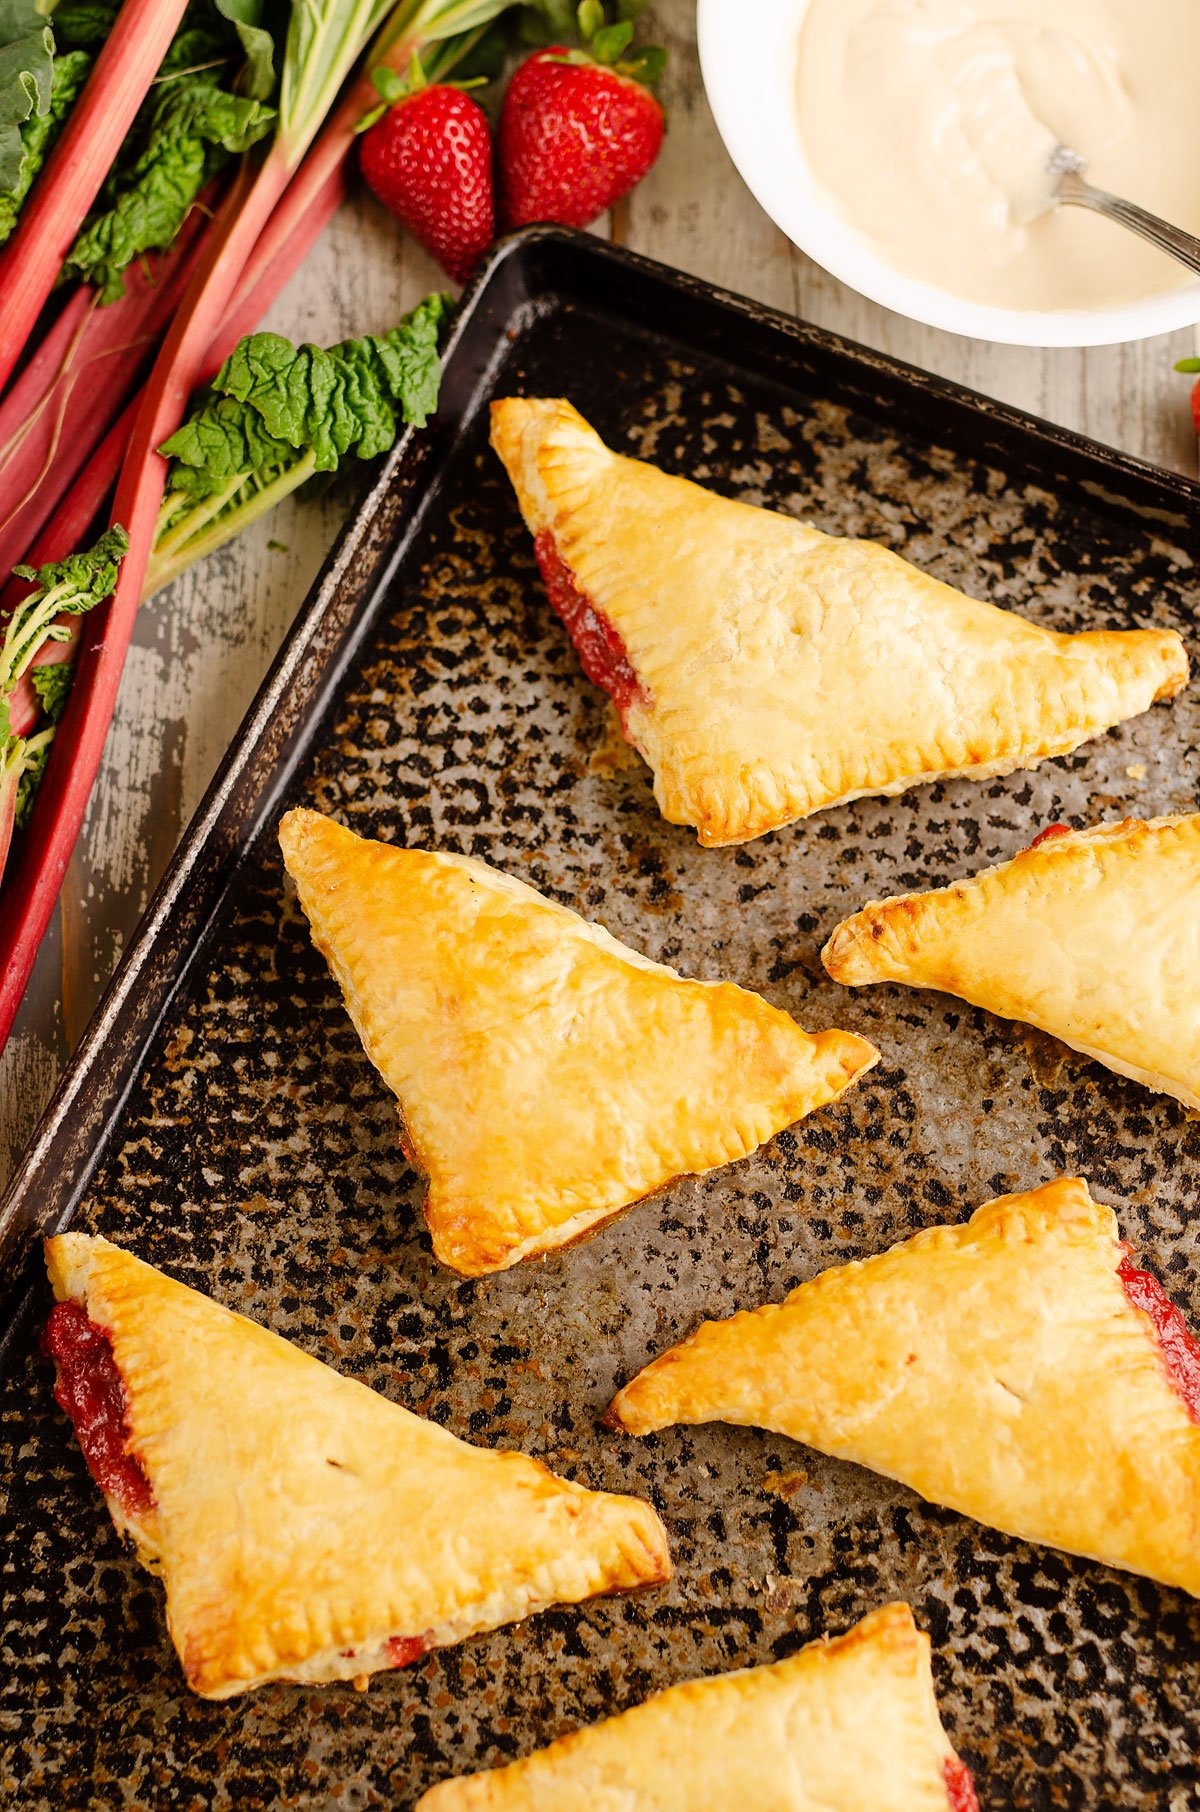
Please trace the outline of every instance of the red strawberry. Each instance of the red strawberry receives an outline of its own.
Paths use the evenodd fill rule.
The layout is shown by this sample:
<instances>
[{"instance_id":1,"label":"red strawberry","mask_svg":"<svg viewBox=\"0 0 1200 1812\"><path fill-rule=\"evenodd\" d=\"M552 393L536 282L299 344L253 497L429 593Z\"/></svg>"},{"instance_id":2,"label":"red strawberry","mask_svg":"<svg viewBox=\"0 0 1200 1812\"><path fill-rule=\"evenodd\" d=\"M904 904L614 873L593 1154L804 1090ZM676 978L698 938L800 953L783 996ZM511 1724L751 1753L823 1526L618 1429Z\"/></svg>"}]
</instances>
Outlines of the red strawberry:
<instances>
[{"instance_id":1,"label":"red strawberry","mask_svg":"<svg viewBox=\"0 0 1200 1812\"><path fill-rule=\"evenodd\" d=\"M1191 414L1197 435L1200 435L1200 378L1198 378L1191 391ZM1200 357L1184 358L1176 363L1174 370L1185 373L1200 372Z\"/></svg>"},{"instance_id":2,"label":"red strawberry","mask_svg":"<svg viewBox=\"0 0 1200 1812\"><path fill-rule=\"evenodd\" d=\"M465 283L494 237L491 136L486 116L476 100L454 85L425 86L418 70L409 78L409 87L364 134L359 155L364 178L377 197L439 261L454 281Z\"/></svg>"},{"instance_id":3,"label":"red strawberry","mask_svg":"<svg viewBox=\"0 0 1200 1812\"><path fill-rule=\"evenodd\" d=\"M546 220L583 228L644 178L659 153L665 128L662 107L644 85L621 71L592 61L580 52L555 47L532 55L513 75L503 104L497 136L502 218L509 228Z\"/></svg>"}]
</instances>

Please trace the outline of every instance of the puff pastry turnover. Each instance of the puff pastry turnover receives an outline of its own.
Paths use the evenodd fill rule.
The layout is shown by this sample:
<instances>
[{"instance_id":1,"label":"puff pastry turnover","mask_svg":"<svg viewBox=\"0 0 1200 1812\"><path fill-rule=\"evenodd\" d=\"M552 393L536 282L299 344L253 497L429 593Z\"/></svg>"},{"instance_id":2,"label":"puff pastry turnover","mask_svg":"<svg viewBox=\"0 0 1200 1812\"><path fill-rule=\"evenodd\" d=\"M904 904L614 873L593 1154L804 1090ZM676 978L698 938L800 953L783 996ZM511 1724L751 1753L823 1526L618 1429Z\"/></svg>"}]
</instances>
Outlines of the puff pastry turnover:
<instances>
[{"instance_id":1,"label":"puff pastry turnover","mask_svg":"<svg viewBox=\"0 0 1200 1812\"><path fill-rule=\"evenodd\" d=\"M934 1694L928 1637L918 1631L906 1603L878 1609L838 1639L813 1642L783 1662L693 1681L665 1690L632 1710L567 1737L507 1767L443 1783L422 1797L416 1812L978 1812L970 1773L954 1753L942 1727Z\"/></svg>"},{"instance_id":2,"label":"puff pastry turnover","mask_svg":"<svg viewBox=\"0 0 1200 1812\"><path fill-rule=\"evenodd\" d=\"M47 1242L47 1264L57 1300L44 1341L59 1366L56 1395L72 1419L118 1530L133 1537L144 1564L163 1577L168 1625L190 1686L203 1697L222 1698L271 1680L324 1681L360 1677L556 1604L655 1583L670 1576L665 1533L650 1504L566 1483L521 1454L473 1448L98 1237L69 1233Z\"/></svg>"},{"instance_id":3,"label":"puff pastry turnover","mask_svg":"<svg viewBox=\"0 0 1200 1812\"><path fill-rule=\"evenodd\" d=\"M609 450L566 400L507 398L492 405L492 441L513 482L554 607L566 619L588 676L610 690L628 737L653 770L656 800L667 820L694 826L703 845L739 843L828 806L867 794L899 793L920 780L1006 773L1067 751L1184 686L1188 665L1179 636L1166 630L1059 634L967 597L873 542L830 537L789 516L727 499Z\"/></svg>"},{"instance_id":4,"label":"puff pastry turnover","mask_svg":"<svg viewBox=\"0 0 1200 1812\"><path fill-rule=\"evenodd\" d=\"M1131 1266L1112 1211L1093 1202L1084 1181L1061 1180L984 1205L964 1225L935 1227L870 1260L827 1271L796 1289L784 1302L708 1324L646 1368L615 1398L608 1419L638 1436L667 1425L718 1420L768 1428L906 1483L926 1497L1018 1537L1062 1548L1200 1594L1200 1347L1154 1279Z\"/></svg>"},{"instance_id":5,"label":"puff pastry turnover","mask_svg":"<svg viewBox=\"0 0 1200 1812\"><path fill-rule=\"evenodd\" d=\"M889 980L943 990L1000 1015L1033 1024L1119 1073L1200 1109L1200 815L1102 825L1076 832L1054 825L1014 859L953 886L872 903L837 927L822 954L832 978L852 986Z\"/></svg>"},{"instance_id":6,"label":"puff pastry turnover","mask_svg":"<svg viewBox=\"0 0 1200 1812\"><path fill-rule=\"evenodd\" d=\"M495 1271L566 1242L683 1173L700 1173L743 1157L787 1125L835 1098L879 1057L873 1045L837 1029L811 1036L767 1001L736 986L687 980L618 943L602 929L479 861L363 840L318 813L296 810L284 818L279 837L315 942L334 972L368 1055L399 1100L407 1148L428 1179L426 1215L438 1259L468 1276Z\"/></svg>"}]
</instances>

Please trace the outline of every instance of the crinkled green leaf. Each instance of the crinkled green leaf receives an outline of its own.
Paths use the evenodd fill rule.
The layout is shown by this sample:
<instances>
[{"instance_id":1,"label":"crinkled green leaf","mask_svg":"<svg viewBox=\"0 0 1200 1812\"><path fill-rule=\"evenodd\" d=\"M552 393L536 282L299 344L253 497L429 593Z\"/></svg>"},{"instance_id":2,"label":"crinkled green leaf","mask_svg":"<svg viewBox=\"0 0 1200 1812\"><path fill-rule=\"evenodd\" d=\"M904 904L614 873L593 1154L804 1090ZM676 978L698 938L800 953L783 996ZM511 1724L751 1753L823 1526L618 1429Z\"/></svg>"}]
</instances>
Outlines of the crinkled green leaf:
<instances>
[{"instance_id":1,"label":"crinkled green leaf","mask_svg":"<svg viewBox=\"0 0 1200 1812\"><path fill-rule=\"evenodd\" d=\"M114 525L102 535L90 549L71 554L61 561L47 564L39 568L23 565L12 568L16 576L36 583L37 591L16 605L16 612L25 613L39 601L40 595L61 588L64 595L55 602L58 614L82 614L112 593L116 586L120 562L129 547L128 535L120 525Z\"/></svg>"},{"instance_id":2,"label":"crinkled green leaf","mask_svg":"<svg viewBox=\"0 0 1200 1812\"><path fill-rule=\"evenodd\" d=\"M434 294L417 307L391 333L347 341L328 349L292 344L275 333L248 335L232 352L189 418L159 450L172 461L168 477L168 508L159 533L178 547L189 509L197 507L197 533L211 542L216 526L233 521L262 491L284 479L284 489L293 488L315 472L326 480L347 456L374 459L392 446L403 422L422 426L436 405L440 380L439 333L450 304L448 298ZM214 514L210 500L225 493L229 500Z\"/></svg>"},{"instance_id":3,"label":"crinkled green leaf","mask_svg":"<svg viewBox=\"0 0 1200 1812\"><path fill-rule=\"evenodd\" d=\"M347 341L326 350L307 343L297 347L281 336L263 331L243 338L214 378L207 399L159 450L177 463L169 478L170 487L210 495L226 487L233 477L269 466L276 472L289 453L311 455L315 470L333 472L352 448L358 457L373 458L392 445L402 421L422 426L436 405L440 376L439 327L449 303L443 296L431 296L388 334Z\"/></svg>"},{"instance_id":4,"label":"crinkled green leaf","mask_svg":"<svg viewBox=\"0 0 1200 1812\"><path fill-rule=\"evenodd\" d=\"M144 253L172 245L187 213L207 180L228 157L246 150L273 129L274 112L257 101L232 95L207 76L193 76L164 84L153 101L143 148L130 170L122 173L110 206L87 222L63 265L63 275L97 284L104 302L122 295L124 269Z\"/></svg>"},{"instance_id":5,"label":"crinkled green leaf","mask_svg":"<svg viewBox=\"0 0 1200 1812\"><path fill-rule=\"evenodd\" d=\"M53 27L56 43L60 49L65 45L75 48L99 48L111 33L121 0L59 0L53 10Z\"/></svg>"},{"instance_id":6,"label":"crinkled green leaf","mask_svg":"<svg viewBox=\"0 0 1200 1812\"><path fill-rule=\"evenodd\" d=\"M22 764L19 777L14 812L14 824L16 829L23 830L29 822L36 794L42 778L51 747L51 739L28 751L22 751Z\"/></svg>"},{"instance_id":7,"label":"crinkled green leaf","mask_svg":"<svg viewBox=\"0 0 1200 1812\"><path fill-rule=\"evenodd\" d=\"M170 489L199 498L218 494L240 475L270 470L275 475L296 457L294 444L270 435L257 411L229 398L214 398L184 423L159 450L174 462L168 480Z\"/></svg>"},{"instance_id":8,"label":"crinkled green leaf","mask_svg":"<svg viewBox=\"0 0 1200 1812\"><path fill-rule=\"evenodd\" d=\"M0 0L0 191L14 192L21 183L26 154L21 128L29 119L46 115L50 107L53 78L54 37L43 14L39 13L31 0Z\"/></svg>"},{"instance_id":9,"label":"crinkled green leaf","mask_svg":"<svg viewBox=\"0 0 1200 1812\"><path fill-rule=\"evenodd\" d=\"M63 616L82 615L114 592L122 559L129 545L125 530L114 525L89 549L37 569L22 565L13 569L17 577L36 582L32 591L16 605L5 624L0 656L0 756L20 773L15 813L18 828L27 822L52 738L46 732L56 724L65 706L73 669L67 664L36 666L35 657L47 639L62 640L67 633L57 620ZM17 685L27 672L49 720L33 738L13 738L9 702Z\"/></svg>"},{"instance_id":10,"label":"crinkled green leaf","mask_svg":"<svg viewBox=\"0 0 1200 1812\"><path fill-rule=\"evenodd\" d=\"M70 51L55 57L49 109L43 113L34 113L19 127L22 149L22 163L18 181L12 189L0 191L0 246L5 243L14 229L23 203L90 71L93 58L85 51Z\"/></svg>"},{"instance_id":11,"label":"crinkled green leaf","mask_svg":"<svg viewBox=\"0 0 1200 1812\"><path fill-rule=\"evenodd\" d=\"M272 96L276 79L274 38L263 22L265 14L263 0L213 0L217 10L232 27L239 41L244 59L243 68L236 82L237 92L249 99L264 101Z\"/></svg>"},{"instance_id":12,"label":"crinkled green leaf","mask_svg":"<svg viewBox=\"0 0 1200 1812\"><path fill-rule=\"evenodd\" d=\"M54 723L60 721L69 695L74 673L74 663L63 661L35 664L29 671L29 679L42 705L45 715Z\"/></svg>"}]
</instances>

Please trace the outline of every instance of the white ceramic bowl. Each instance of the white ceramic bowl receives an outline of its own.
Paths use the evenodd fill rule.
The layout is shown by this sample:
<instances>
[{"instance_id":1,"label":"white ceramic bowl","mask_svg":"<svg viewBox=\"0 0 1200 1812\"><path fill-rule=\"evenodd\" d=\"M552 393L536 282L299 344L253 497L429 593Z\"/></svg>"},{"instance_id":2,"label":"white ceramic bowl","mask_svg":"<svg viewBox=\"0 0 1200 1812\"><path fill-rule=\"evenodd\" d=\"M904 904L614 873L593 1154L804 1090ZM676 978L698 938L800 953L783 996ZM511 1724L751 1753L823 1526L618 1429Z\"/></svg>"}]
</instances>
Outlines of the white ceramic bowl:
<instances>
[{"instance_id":1,"label":"white ceramic bowl","mask_svg":"<svg viewBox=\"0 0 1200 1812\"><path fill-rule=\"evenodd\" d=\"M874 301L926 325L986 340L1024 345L1077 347L1114 343L1164 333L1200 321L1200 281L1139 301L1085 311L1052 312L1015 309L974 303L895 271L831 208L806 162L796 123L794 94L798 35L809 0L698 0L699 51L705 88L722 139L742 177L762 207L796 245L836 277Z\"/></svg>"}]
</instances>

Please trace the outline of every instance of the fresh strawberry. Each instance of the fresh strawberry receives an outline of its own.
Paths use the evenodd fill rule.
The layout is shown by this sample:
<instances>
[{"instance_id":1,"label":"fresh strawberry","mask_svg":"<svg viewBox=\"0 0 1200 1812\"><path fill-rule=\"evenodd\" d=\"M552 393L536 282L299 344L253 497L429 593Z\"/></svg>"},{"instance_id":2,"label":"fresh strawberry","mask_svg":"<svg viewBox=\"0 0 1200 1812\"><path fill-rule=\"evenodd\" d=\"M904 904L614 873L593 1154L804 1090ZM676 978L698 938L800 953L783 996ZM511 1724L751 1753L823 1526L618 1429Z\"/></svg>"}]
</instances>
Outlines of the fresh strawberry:
<instances>
[{"instance_id":1,"label":"fresh strawberry","mask_svg":"<svg viewBox=\"0 0 1200 1812\"><path fill-rule=\"evenodd\" d=\"M377 197L438 260L453 280L465 283L494 237L491 137L487 119L480 105L459 87L445 84L426 85L416 65L404 84L384 79L392 72L379 71L375 79L386 100L394 101L367 130L361 144L360 161L364 178Z\"/></svg>"},{"instance_id":2,"label":"fresh strawberry","mask_svg":"<svg viewBox=\"0 0 1200 1812\"><path fill-rule=\"evenodd\" d=\"M499 121L498 156L501 216L508 228L536 221L551 221L585 227L642 180L658 156L664 132L664 114L659 102L633 73L658 72L661 52L645 52L636 62L611 64L582 52L555 47L535 53L517 69L509 85ZM619 31L618 55L633 27L607 27L608 44ZM603 47L599 33L592 48Z\"/></svg>"},{"instance_id":3,"label":"fresh strawberry","mask_svg":"<svg viewBox=\"0 0 1200 1812\"><path fill-rule=\"evenodd\" d=\"M1191 414L1197 435L1200 435L1200 378L1197 378L1191 392ZM1180 372L1189 373L1200 372L1200 357L1183 359L1177 362L1175 369Z\"/></svg>"}]
</instances>

